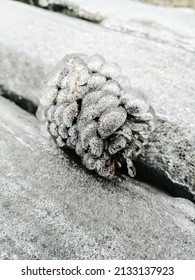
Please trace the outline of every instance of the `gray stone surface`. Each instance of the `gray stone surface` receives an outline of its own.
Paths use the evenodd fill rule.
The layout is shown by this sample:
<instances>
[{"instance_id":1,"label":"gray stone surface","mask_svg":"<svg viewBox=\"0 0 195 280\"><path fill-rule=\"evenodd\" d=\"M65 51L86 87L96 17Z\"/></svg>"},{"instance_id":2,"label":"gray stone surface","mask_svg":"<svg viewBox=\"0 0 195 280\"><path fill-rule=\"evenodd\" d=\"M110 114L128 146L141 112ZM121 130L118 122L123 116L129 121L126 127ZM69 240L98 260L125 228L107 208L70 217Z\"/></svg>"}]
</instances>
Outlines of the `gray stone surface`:
<instances>
[{"instance_id":1,"label":"gray stone surface","mask_svg":"<svg viewBox=\"0 0 195 280\"><path fill-rule=\"evenodd\" d=\"M66 155L61 155L42 133L38 121L32 116L3 98L0 98L0 179L0 259L195 259L195 208L194 204L184 199L171 197L156 188L136 181L126 177L112 181L107 181L93 174L90 174L76 163L72 162Z\"/></svg>"},{"instance_id":2,"label":"gray stone surface","mask_svg":"<svg viewBox=\"0 0 195 280\"><path fill-rule=\"evenodd\" d=\"M73 155L62 154L48 138L35 118L3 98L0 98L0 213L0 259L195 259L195 205L188 200L181 198L174 198L157 188L165 185L168 190L176 195L185 196L195 202L195 185L194 178L195 154L194 132L195 124L195 100L194 21L195 15L193 11L156 8L124 0L120 11L121 17L117 19L116 1L107 1L103 13L101 1L79 1L84 5L82 9L100 14L104 18L99 25L47 11L12 1L0 0L0 86L38 104L40 97L40 88L43 79L51 69L65 54L75 52L100 53L109 60L117 62L131 79L133 86L141 88L149 97L158 114L159 122L146 151L146 160L138 163L138 178L146 179L156 185L142 183L124 176L117 177L112 181L105 180L81 167ZM130 8L131 14L125 13Z\"/></svg>"},{"instance_id":3,"label":"gray stone surface","mask_svg":"<svg viewBox=\"0 0 195 280\"><path fill-rule=\"evenodd\" d=\"M81 52L89 54L100 53L109 60L116 62L123 68L125 74L131 78L133 87L138 87L146 93L151 100L152 105L160 115L165 116L170 120L193 131L195 127L195 116L194 112L195 104L194 92L195 86L194 71L195 73L194 44L187 44L193 47L192 51L180 48L167 43L151 40L150 33L143 39L138 30L133 34L126 34L106 29L99 25L51 12L14 1L10 1L2 0L0 4L0 58L1 62L0 69L0 84L5 86L12 91L16 92L29 98L35 102L38 102L40 93L39 88L45 74L65 55L69 53ZM184 15L178 11L177 19L184 23L188 14ZM192 31L194 24L195 10L188 21ZM192 37L195 38L194 32ZM145 4L136 3L140 5Z\"/></svg>"},{"instance_id":4,"label":"gray stone surface","mask_svg":"<svg viewBox=\"0 0 195 280\"><path fill-rule=\"evenodd\" d=\"M190 8L194 7L195 9L195 0L133 0L135 1L139 1L149 3L156 5L175 6L173 7L192 7Z\"/></svg>"},{"instance_id":5,"label":"gray stone surface","mask_svg":"<svg viewBox=\"0 0 195 280\"><path fill-rule=\"evenodd\" d=\"M40 88L43 78L50 70L65 54L75 52L83 52L88 54L99 53L103 55L109 60L117 62L131 79L134 87L138 87L147 94L160 119L168 121L163 128L160 123L146 151L146 160L140 170L142 178L146 176L148 166L152 167L150 182L156 173L157 181L175 195L181 195L195 201L194 194L195 187L194 182L194 162L195 100L195 82L194 75L195 71L194 48L194 22L195 12L187 9L178 10L147 6L148 13L144 12L146 17L150 16L155 24L149 31L147 22L137 26L133 33L119 28L118 32L106 29L101 26L63 15L57 14L16 2L2 0L0 4L0 85L39 104ZM130 9L135 18L139 19L143 17L145 5L124 0ZM159 24L163 24L165 15L167 15L166 30L171 30L171 41L158 41L164 34ZM105 10L107 19L116 20L116 5L111 6L108 0ZM93 5L94 9L102 13L101 2L95 1ZM121 13L129 23L124 5L120 5ZM140 26L147 31L147 36L143 37L139 30ZM158 38L153 38L153 27L157 30ZM174 151L183 149L184 157ZM86 2L90 10L91 6L90 1ZM164 134L165 126L168 130ZM189 145L190 150L186 151ZM180 40L175 37L179 36Z\"/></svg>"},{"instance_id":6,"label":"gray stone surface","mask_svg":"<svg viewBox=\"0 0 195 280\"><path fill-rule=\"evenodd\" d=\"M144 160L140 159L142 161L137 164L140 165L137 169L141 171L137 174L145 181L154 182L174 195L184 197L189 199L195 203L195 139L193 135L189 129L185 129L166 120L159 119L157 128L150 138L150 143L146 147L146 154ZM146 170L144 174L142 174L142 169Z\"/></svg>"},{"instance_id":7,"label":"gray stone surface","mask_svg":"<svg viewBox=\"0 0 195 280\"><path fill-rule=\"evenodd\" d=\"M129 34L132 36L144 37L148 39L183 48L190 50L194 50L195 34L195 11L186 8L184 9L177 9L168 7L166 8L159 7L128 0L106 0L108 1L100 0L38 0L40 6L45 8L54 9L55 5L58 5L58 11L60 11L60 6L62 13L73 7L77 12L72 14L76 17L78 13L85 14L85 19L91 20L90 13L98 16L103 18L100 23L103 27Z\"/></svg>"}]
</instances>

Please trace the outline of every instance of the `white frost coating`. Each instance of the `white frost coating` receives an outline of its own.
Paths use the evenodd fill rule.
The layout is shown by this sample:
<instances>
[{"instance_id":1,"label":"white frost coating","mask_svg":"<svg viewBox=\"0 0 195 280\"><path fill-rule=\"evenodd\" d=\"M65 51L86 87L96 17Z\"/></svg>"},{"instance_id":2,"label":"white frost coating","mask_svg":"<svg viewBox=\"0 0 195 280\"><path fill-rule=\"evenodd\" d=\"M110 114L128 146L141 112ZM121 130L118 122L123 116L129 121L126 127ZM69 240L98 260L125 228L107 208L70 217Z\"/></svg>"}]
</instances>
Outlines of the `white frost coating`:
<instances>
[{"instance_id":1,"label":"white frost coating","mask_svg":"<svg viewBox=\"0 0 195 280\"><path fill-rule=\"evenodd\" d=\"M57 137L58 137L57 127L55 123L53 122L49 124L48 125L48 130L51 134L52 136Z\"/></svg>"},{"instance_id":2,"label":"white frost coating","mask_svg":"<svg viewBox=\"0 0 195 280\"><path fill-rule=\"evenodd\" d=\"M125 76L121 76L123 75L117 77L117 82L118 80L119 84L121 84L123 92L124 91L129 91L131 88L131 82L129 78Z\"/></svg>"},{"instance_id":3,"label":"white frost coating","mask_svg":"<svg viewBox=\"0 0 195 280\"><path fill-rule=\"evenodd\" d=\"M90 8L88 8L84 5L79 5L82 3L78 3L73 0L39 0L39 5L40 5L43 7L47 7L49 8L51 4L51 6L56 5L67 8L67 10L71 11L75 16L85 19L96 22L100 22L104 19L103 15L96 11Z\"/></svg>"},{"instance_id":4,"label":"white frost coating","mask_svg":"<svg viewBox=\"0 0 195 280\"><path fill-rule=\"evenodd\" d=\"M47 107L49 108L45 110L45 117L46 117L48 121L52 122L53 120L53 115L55 110L55 106L51 105L53 106Z\"/></svg>"},{"instance_id":5,"label":"white frost coating","mask_svg":"<svg viewBox=\"0 0 195 280\"><path fill-rule=\"evenodd\" d=\"M141 36L147 37L149 33L152 39L156 40L169 42L171 44L179 46L179 45L189 49L194 49L195 38L194 29L195 31L194 10L186 8L181 9L177 9L170 7L160 7L142 3L137 2L139 1L119 0L96 0L39 0L40 4L44 2L44 6L47 7L51 4L58 4L62 6L74 6L84 14L86 18L90 13L90 10L94 15L98 14L102 16L102 20L100 24L105 27L111 29L127 33L137 33ZM89 17L89 21L91 19L90 15Z\"/></svg>"},{"instance_id":6,"label":"white frost coating","mask_svg":"<svg viewBox=\"0 0 195 280\"><path fill-rule=\"evenodd\" d=\"M62 124L59 125L58 130L59 135L64 139L67 139L68 138L68 134L67 130L66 125L62 123Z\"/></svg>"},{"instance_id":7,"label":"white frost coating","mask_svg":"<svg viewBox=\"0 0 195 280\"><path fill-rule=\"evenodd\" d=\"M123 125L126 119L127 115L126 111L123 108L119 107L115 107L111 108L102 113L102 114L99 119L98 124L98 131L102 138L103 139L105 139L114 133L117 129Z\"/></svg>"},{"instance_id":8,"label":"white frost coating","mask_svg":"<svg viewBox=\"0 0 195 280\"><path fill-rule=\"evenodd\" d=\"M95 55L91 57L88 62L88 67L91 72L98 72L102 66L105 61L105 60L102 56L98 55Z\"/></svg>"},{"instance_id":9,"label":"white frost coating","mask_svg":"<svg viewBox=\"0 0 195 280\"><path fill-rule=\"evenodd\" d=\"M64 140L63 142L61 135L60 137L59 135L56 139L56 142L59 148L60 146L61 148L65 146Z\"/></svg>"},{"instance_id":10,"label":"white frost coating","mask_svg":"<svg viewBox=\"0 0 195 280\"><path fill-rule=\"evenodd\" d=\"M111 94L106 94L105 96L105 94L98 100L97 104L97 108L98 112L103 113L106 109L110 107L111 108L113 108L119 106L120 102L119 98L118 98L113 94L109 93Z\"/></svg>"},{"instance_id":11,"label":"white frost coating","mask_svg":"<svg viewBox=\"0 0 195 280\"><path fill-rule=\"evenodd\" d=\"M78 111L78 106L76 102L73 102L64 109L62 117L62 121L67 127L71 127L74 119L77 117Z\"/></svg>"},{"instance_id":12,"label":"white frost coating","mask_svg":"<svg viewBox=\"0 0 195 280\"><path fill-rule=\"evenodd\" d=\"M144 95L138 90L137 89L133 89L129 91L131 92L126 92L122 94L121 95L121 103L125 105L124 106L128 113L135 116L138 115L138 116L144 114L145 112L146 114L149 109L149 105L148 101Z\"/></svg>"},{"instance_id":13,"label":"white frost coating","mask_svg":"<svg viewBox=\"0 0 195 280\"><path fill-rule=\"evenodd\" d=\"M120 67L115 63L105 63L100 69L100 73L107 78L114 79L118 76L119 76L120 72Z\"/></svg>"},{"instance_id":14,"label":"white frost coating","mask_svg":"<svg viewBox=\"0 0 195 280\"><path fill-rule=\"evenodd\" d=\"M91 155L95 158L97 158L101 156L103 152L104 146L103 140L99 137L97 136L95 136L91 138L89 142L89 151Z\"/></svg>"},{"instance_id":15,"label":"white frost coating","mask_svg":"<svg viewBox=\"0 0 195 280\"><path fill-rule=\"evenodd\" d=\"M134 17L134 21L137 21L137 28L127 35L102 28L98 25L53 13L14 1L6 1L0 0L0 41L1 45L0 60L0 76L1 84L12 91L18 93L37 104L39 103L41 82L44 77L63 56L71 52L99 53L111 61L117 62L125 70L124 74L131 79L133 87L140 87L150 99L152 104L158 109L158 113L173 122L189 128L191 132L195 131L194 110L195 104L194 93L195 81L194 77L195 69L194 61L195 39L195 10L185 9L174 9L150 6L127 0L129 6L127 10L130 17ZM174 45L178 45L177 49L171 46L169 42L159 43L151 39L153 30L162 40L164 31L161 26L170 20L168 32ZM106 11L109 3L113 6L109 10L114 9L117 1L113 0L103 1L105 5L101 6L102 1L90 1L92 7L97 5ZM147 18L153 17L153 23L145 21L142 30L139 23L144 10ZM175 23L179 23L178 29L181 36L177 37L174 28ZM122 16L123 5L121 4L117 14ZM148 36L143 38L140 29ZM188 42L183 49L183 39ZM186 47L192 50L193 52L186 51ZM134 22L130 21L130 28ZM158 25L157 19L161 20ZM147 29L152 25L151 30Z\"/></svg>"},{"instance_id":16,"label":"white frost coating","mask_svg":"<svg viewBox=\"0 0 195 280\"><path fill-rule=\"evenodd\" d=\"M102 90L104 93L109 94L109 93L113 94L117 96L119 96L120 92L120 88L119 83L120 85L120 81L117 76L117 80L118 82L111 80L109 80L103 85Z\"/></svg>"},{"instance_id":17,"label":"white frost coating","mask_svg":"<svg viewBox=\"0 0 195 280\"><path fill-rule=\"evenodd\" d=\"M95 104L91 104L87 107L85 107L81 109L81 112L79 116L78 122L79 126L78 129L81 130L89 123L90 123L97 117L98 117L97 105Z\"/></svg>"},{"instance_id":18,"label":"white frost coating","mask_svg":"<svg viewBox=\"0 0 195 280\"><path fill-rule=\"evenodd\" d=\"M52 105L52 104L55 99L57 95L57 88L52 86L53 87L47 87L43 90L42 95L41 101L40 101L43 106L48 105Z\"/></svg>"},{"instance_id":19,"label":"white frost coating","mask_svg":"<svg viewBox=\"0 0 195 280\"><path fill-rule=\"evenodd\" d=\"M101 89L103 85L104 85L106 81L106 77L104 75L96 74L98 73L94 74L89 78L88 83L88 87L89 91L92 90L97 90Z\"/></svg>"},{"instance_id":20,"label":"white frost coating","mask_svg":"<svg viewBox=\"0 0 195 280\"><path fill-rule=\"evenodd\" d=\"M108 150L110 154L115 154L121 150L121 149L125 148L126 144L126 139L121 135L117 135L112 139L111 139Z\"/></svg>"},{"instance_id":21,"label":"white frost coating","mask_svg":"<svg viewBox=\"0 0 195 280\"><path fill-rule=\"evenodd\" d=\"M90 107L88 106L92 105L92 103L97 103L98 100L103 96L104 96L104 94L102 90L100 91L92 91L90 92L86 95L84 97L82 101L82 108L86 107Z\"/></svg>"},{"instance_id":22,"label":"white frost coating","mask_svg":"<svg viewBox=\"0 0 195 280\"><path fill-rule=\"evenodd\" d=\"M56 123L56 125L60 126L60 125L62 121L62 115L65 108L63 104L61 105L59 105L54 111L52 117L53 119Z\"/></svg>"},{"instance_id":23,"label":"white frost coating","mask_svg":"<svg viewBox=\"0 0 195 280\"><path fill-rule=\"evenodd\" d=\"M81 145L83 149L87 149L90 139L96 135L97 125L98 124L94 121L92 122L85 127L85 128L80 131L80 138L79 136L81 143Z\"/></svg>"},{"instance_id":24,"label":"white frost coating","mask_svg":"<svg viewBox=\"0 0 195 280\"><path fill-rule=\"evenodd\" d=\"M68 147L75 150L76 154L81 157L83 165L90 170L94 170L100 175L109 178L114 177L116 166L122 166L125 162L130 176L135 176L136 172L132 161L144 152L144 145L150 133L155 127L156 123L154 110L150 106L145 96L138 90L132 88L129 78L124 76L121 72L120 67L114 63L108 63L101 56L95 55L90 58L80 55L73 54L65 57L58 70L59 78L56 82L56 87L57 91L51 101L51 96L48 84L46 86L49 98L45 92L41 103L46 105L41 108L46 111L45 120L48 125L48 130L59 147ZM55 86L49 82L52 89Z\"/></svg>"}]
</instances>

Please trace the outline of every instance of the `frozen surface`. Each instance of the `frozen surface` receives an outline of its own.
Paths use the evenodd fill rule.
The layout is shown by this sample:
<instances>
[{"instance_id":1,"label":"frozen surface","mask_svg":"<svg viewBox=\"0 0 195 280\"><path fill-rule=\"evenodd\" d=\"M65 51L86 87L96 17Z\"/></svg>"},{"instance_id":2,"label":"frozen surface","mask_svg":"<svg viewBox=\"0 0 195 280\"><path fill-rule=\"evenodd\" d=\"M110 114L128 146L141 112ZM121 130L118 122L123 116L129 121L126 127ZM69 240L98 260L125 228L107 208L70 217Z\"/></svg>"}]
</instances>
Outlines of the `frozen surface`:
<instances>
[{"instance_id":1,"label":"frozen surface","mask_svg":"<svg viewBox=\"0 0 195 280\"><path fill-rule=\"evenodd\" d=\"M126 177L110 181L105 180L89 172L67 156L61 154L43 133L37 120L1 97L0 102L0 192L0 247L1 259L113 259L195 259L195 205L186 199L171 197L160 190L151 186ZM147 149L145 165L156 171L158 179L160 173L171 181L182 193L187 192L194 198L195 146L194 142L195 120L195 106L194 11L183 9L176 10L149 6L124 0L120 0L120 17L116 5L116 1L93 1L75 1L78 5L84 5L89 12L93 8L94 14L99 13L103 18L100 25L36 8L13 1L0 0L0 85L38 104L40 99L40 88L43 79L56 63L68 53L81 52L90 55L96 53L102 54L106 59L117 63L123 68L124 74L130 77L133 87L138 87L148 96L159 117L158 126L152 137Z\"/></svg>"},{"instance_id":2,"label":"frozen surface","mask_svg":"<svg viewBox=\"0 0 195 280\"><path fill-rule=\"evenodd\" d=\"M1 113L0 120L0 190L1 194L0 199L0 259L195 259L195 226L194 222L195 212L194 204L184 199L174 198L151 186L126 178L110 182L89 173L67 157L60 154L41 133L38 121L35 118L8 101L0 97L0 109Z\"/></svg>"},{"instance_id":3,"label":"frozen surface","mask_svg":"<svg viewBox=\"0 0 195 280\"><path fill-rule=\"evenodd\" d=\"M39 88L44 77L59 60L66 54L76 52L82 52L90 55L96 53L101 54L111 61L116 62L120 65L126 75L130 77L132 81L132 86L140 88L151 100L152 105L156 109L157 113L167 117L171 121L175 122L194 131L195 125L195 116L194 112L195 104L195 99L194 95L195 83L194 75L195 71L195 65L194 52L150 39L150 35L145 38L139 37L139 32L134 35L108 30L97 25L77 19L54 13L33 7L13 1L6 1L2 0L0 4L0 58L1 62L0 69L0 84L5 86L11 90L27 97L35 102L38 102L40 93ZM182 12L178 17L182 20ZM191 22L192 26L195 22L192 18Z\"/></svg>"},{"instance_id":4,"label":"frozen surface","mask_svg":"<svg viewBox=\"0 0 195 280\"><path fill-rule=\"evenodd\" d=\"M149 144L146 150L146 155L143 163L151 170L156 170L156 178L161 185L161 187L165 188L165 182L170 181L167 184L167 190L174 195L186 197L190 199L195 202L195 139L193 134L190 130L182 128L166 120L159 120L158 125L154 133L151 135ZM151 177L150 170L147 176ZM160 181L160 173L162 177ZM141 174L141 167L140 172Z\"/></svg>"},{"instance_id":5,"label":"frozen surface","mask_svg":"<svg viewBox=\"0 0 195 280\"><path fill-rule=\"evenodd\" d=\"M2 1L0 3L0 85L31 100L37 104L40 98L40 87L44 77L65 54L76 52L89 54L100 53L109 61L117 62L122 68L125 75L129 76L132 82L132 86L140 88L149 98L159 117L169 122L163 127L159 126L147 150L147 162L157 171L162 170L165 177L171 178L172 182L180 183L181 189L191 193L192 200L194 200L194 160L195 102L195 81L194 77L195 67L194 51L182 47L151 39L150 34L142 39L139 32L127 34L106 29L99 25L47 11L13 1ZM152 11L148 15L153 14L157 15L161 12L169 15L170 11L183 23L183 27L192 32L194 12L186 9L177 10L146 6ZM145 5L138 3L129 3L138 12L142 10ZM177 152L182 149L187 151L184 154ZM110 7L109 13L116 8ZM93 7L99 7L95 1ZM195 46L189 43L190 48ZM108 13L108 7L104 11ZM178 133L174 131L184 131ZM188 21L186 18L189 13Z\"/></svg>"},{"instance_id":6,"label":"frozen surface","mask_svg":"<svg viewBox=\"0 0 195 280\"><path fill-rule=\"evenodd\" d=\"M62 7L77 7L77 11L86 12L86 18L90 19L90 12L97 15L102 16L102 20L100 24L105 27L122 32L129 33L134 36L143 37L148 37L152 40L159 41L181 47L191 50L195 50L194 46L195 38L195 11L188 8L178 9L167 7L159 7L141 3L128 0L106 0L108 1L100 0L39 0L39 4L44 7L48 7L52 8L52 5L56 4Z\"/></svg>"}]
</instances>

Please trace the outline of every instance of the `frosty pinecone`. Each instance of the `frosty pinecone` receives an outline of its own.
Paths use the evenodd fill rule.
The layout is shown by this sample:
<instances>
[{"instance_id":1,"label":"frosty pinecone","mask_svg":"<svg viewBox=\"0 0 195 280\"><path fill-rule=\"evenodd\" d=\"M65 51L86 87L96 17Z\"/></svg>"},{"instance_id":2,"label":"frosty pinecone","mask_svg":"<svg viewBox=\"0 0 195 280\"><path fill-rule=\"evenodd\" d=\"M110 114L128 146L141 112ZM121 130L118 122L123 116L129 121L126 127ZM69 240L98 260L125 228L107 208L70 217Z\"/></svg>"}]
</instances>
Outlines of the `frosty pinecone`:
<instances>
[{"instance_id":1,"label":"frosty pinecone","mask_svg":"<svg viewBox=\"0 0 195 280\"><path fill-rule=\"evenodd\" d=\"M68 147L75 150L76 154L80 156L85 167L90 170L94 170L103 177L112 178L117 167L126 166L130 176L134 178L136 171L133 162L138 156L144 152L144 144L146 144L149 134L155 129L155 114L153 108L149 105L145 96L138 90L132 88L129 78L122 75L120 68L117 64L106 62L102 56L96 55L90 57L80 54L66 55L49 77L42 96L39 111L45 121L46 121L48 130L59 147Z\"/></svg>"}]
</instances>

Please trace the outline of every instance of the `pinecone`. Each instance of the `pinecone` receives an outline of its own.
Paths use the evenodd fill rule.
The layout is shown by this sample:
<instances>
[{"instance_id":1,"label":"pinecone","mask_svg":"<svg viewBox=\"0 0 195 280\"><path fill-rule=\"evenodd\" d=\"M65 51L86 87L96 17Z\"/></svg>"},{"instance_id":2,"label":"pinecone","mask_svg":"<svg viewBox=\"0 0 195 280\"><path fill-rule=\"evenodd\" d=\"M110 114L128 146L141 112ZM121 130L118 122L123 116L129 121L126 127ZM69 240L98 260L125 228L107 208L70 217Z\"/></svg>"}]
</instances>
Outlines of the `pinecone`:
<instances>
[{"instance_id":1,"label":"pinecone","mask_svg":"<svg viewBox=\"0 0 195 280\"><path fill-rule=\"evenodd\" d=\"M59 147L68 147L75 150L76 154L80 156L85 167L90 170L94 170L100 175L107 178L113 178L116 168L126 165L129 174L132 178L137 174L133 162L139 155L144 153L144 146L147 142L149 134L154 130L156 123L155 114L153 108L149 105L145 96L139 90L131 88L131 83L128 77L122 75L119 66L116 64L106 62L102 56L96 55L89 57L82 54L74 54L66 56L59 64L54 71L49 77L42 96L38 114L46 121L48 130Z\"/></svg>"}]
</instances>

